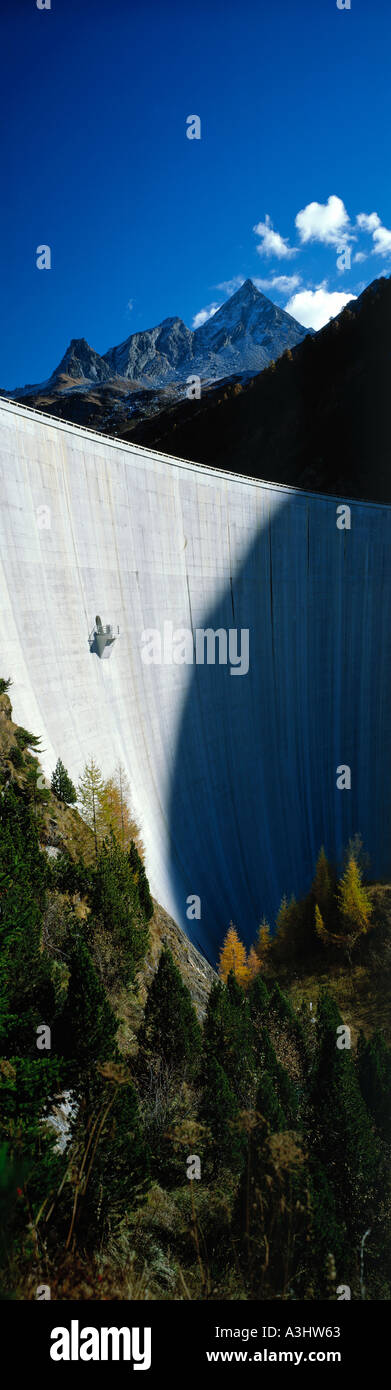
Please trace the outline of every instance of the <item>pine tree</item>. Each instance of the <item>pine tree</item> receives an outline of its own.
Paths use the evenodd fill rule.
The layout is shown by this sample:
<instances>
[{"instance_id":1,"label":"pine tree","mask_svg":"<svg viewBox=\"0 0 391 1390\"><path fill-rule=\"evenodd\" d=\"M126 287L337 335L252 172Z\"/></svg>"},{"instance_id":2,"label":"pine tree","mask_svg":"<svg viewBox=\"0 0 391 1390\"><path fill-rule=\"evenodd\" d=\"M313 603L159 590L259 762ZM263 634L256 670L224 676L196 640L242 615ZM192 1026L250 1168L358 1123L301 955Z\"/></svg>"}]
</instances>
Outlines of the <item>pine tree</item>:
<instances>
[{"instance_id":1,"label":"pine tree","mask_svg":"<svg viewBox=\"0 0 391 1390\"><path fill-rule=\"evenodd\" d=\"M3 1055L36 1056L36 1027L43 1021L50 1023L54 1012L54 991L51 979L50 963L42 951L42 915L45 904L49 867L40 851L33 807L10 787L0 797L0 1034Z\"/></svg>"},{"instance_id":2,"label":"pine tree","mask_svg":"<svg viewBox=\"0 0 391 1390\"><path fill-rule=\"evenodd\" d=\"M70 940L68 962L70 974L65 1004L56 1029L57 1050L72 1063L72 1067L79 1079L79 1085L84 1088L87 1074L95 1070L96 1062L108 1060L116 1055L115 1041L118 1024L105 992L98 979L86 944L78 929L74 929Z\"/></svg>"},{"instance_id":3,"label":"pine tree","mask_svg":"<svg viewBox=\"0 0 391 1390\"><path fill-rule=\"evenodd\" d=\"M272 1128L282 1129L296 1122L299 1097L299 1085L293 1082L288 1071L278 1059L272 1041L268 1024L273 1023L273 1036L277 1033L284 1056L297 1058L297 1051L302 1039L300 1024L289 1001L276 984L270 995L264 983L259 976L250 990L250 1004L254 1027L257 1068L261 1078L256 1107L268 1121ZM276 1113L273 1123L272 1108L275 1103L278 1108L278 1118ZM266 1094L262 1093L265 1077L268 1078ZM263 1094L263 1106L259 1100ZM270 1091L269 1081L273 1087Z\"/></svg>"},{"instance_id":4,"label":"pine tree","mask_svg":"<svg viewBox=\"0 0 391 1390\"><path fill-rule=\"evenodd\" d=\"M335 1196L333 1187L328 1177L326 1169L320 1157L315 1157L311 1153L310 1164L310 1187L312 1220L311 1245L309 1253L309 1264L314 1274L318 1296L321 1298L325 1296L325 1272L327 1257L332 1254L340 1270L344 1252L344 1230L337 1216Z\"/></svg>"},{"instance_id":5,"label":"pine tree","mask_svg":"<svg viewBox=\"0 0 391 1390\"><path fill-rule=\"evenodd\" d=\"M246 948L240 940L235 926L231 923L221 949L219 961L219 973L224 982L226 982L231 971L240 984L245 985L248 981L248 973Z\"/></svg>"},{"instance_id":6,"label":"pine tree","mask_svg":"<svg viewBox=\"0 0 391 1390\"><path fill-rule=\"evenodd\" d=\"M267 986L260 973L251 984L248 995L252 1017L257 1025L263 1022L268 1009L270 998Z\"/></svg>"},{"instance_id":7,"label":"pine tree","mask_svg":"<svg viewBox=\"0 0 391 1390\"><path fill-rule=\"evenodd\" d=\"M273 945L274 953L278 960L282 959L287 962L296 951L297 947L297 937L299 926L299 907L293 894L289 902L285 894L282 899L276 922L276 935Z\"/></svg>"},{"instance_id":8,"label":"pine tree","mask_svg":"<svg viewBox=\"0 0 391 1390\"><path fill-rule=\"evenodd\" d=\"M141 902L138 887L129 857L112 835L110 842L106 841L99 848L94 878L92 897L92 908L123 953L128 977L127 983L133 983L136 972L144 958L148 942L148 932L146 906L149 896L149 887L145 874L142 884Z\"/></svg>"},{"instance_id":9,"label":"pine tree","mask_svg":"<svg viewBox=\"0 0 391 1390\"><path fill-rule=\"evenodd\" d=\"M14 1056L11 1062L3 1063L0 1069L0 1145L6 1142L10 1160L19 1168L19 1185L27 1185L29 1222L33 1221L49 1193L57 1189L64 1162L63 1156L55 1151L53 1130L44 1123L44 1118L52 1108L55 1098L64 1086L64 1064L51 1057L38 1054L30 1058ZM9 1234L8 1251L8 1275L10 1270L10 1241L13 1234L15 1239L15 1254L19 1258L25 1220L26 1206L24 1201L18 1204Z\"/></svg>"},{"instance_id":10,"label":"pine tree","mask_svg":"<svg viewBox=\"0 0 391 1390\"><path fill-rule=\"evenodd\" d=\"M297 1037L301 1038L301 1027L292 1004L287 994L282 991L277 981L275 981L270 998L270 1006L273 1012L279 1021L289 1027Z\"/></svg>"},{"instance_id":11,"label":"pine tree","mask_svg":"<svg viewBox=\"0 0 391 1390\"><path fill-rule=\"evenodd\" d=\"M21 750L28 748L36 750L40 750L41 738L33 734L22 726L18 726L15 733L16 742Z\"/></svg>"},{"instance_id":12,"label":"pine tree","mask_svg":"<svg viewBox=\"0 0 391 1390\"><path fill-rule=\"evenodd\" d=\"M248 1106L254 1097L255 1075L254 1032L249 1004L235 976L231 972L225 985L220 981L213 984L210 992L204 1028L203 1070L207 1073L211 1058L224 1063L224 1068L231 1088L236 1098L242 1106Z\"/></svg>"},{"instance_id":13,"label":"pine tree","mask_svg":"<svg viewBox=\"0 0 391 1390\"><path fill-rule=\"evenodd\" d=\"M287 1128L284 1112L278 1098L272 1078L266 1071L261 1075L256 1098L255 1109L269 1125L272 1131L280 1132Z\"/></svg>"},{"instance_id":14,"label":"pine tree","mask_svg":"<svg viewBox=\"0 0 391 1390\"><path fill-rule=\"evenodd\" d=\"M2 1058L0 1065L0 1146L6 1142L10 1163L18 1169L20 1187L28 1178L29 1218L32 1222L50 1186L58 1183L59 1157L53 1154L53 1142L43 1122L44 1116L64 1082L61 1063L37 1050L37 1029L43 1022L52 1027L55 1015L55 991L53 986L51 962L42 950L42 921L46 900L48 868L44 855L40 852L34 810L30 802L10 785L0 796L0 1046ZM25 1205L10 1211L10 1227L7 1234L8 1252L8 1278L11 1265L12 1240L16 1241L15 1254L19 1255ZM13 1207L12 1193L3 1191L8 1207Z\"/></svg>"},{"instance_id":15,"label":"pine tree","mask_svg":"<svg viewBox=\"0 0 391 1390\"><path fill-rule=\"evenodd\" d=\"M373 1117L380 1134L389 1142L391 1135L391 1049L387 1046L383 1033L378 1029L370 1039L366 1039L361 1031L358 1042L358 1072L361 1091L369 1112Z\"/></svg>"},{"instance_id":16,"label":"pine tree","mask_svg":"<svg viewBox=\"0 0 391 1390\"><path fill-rule=\"evenodd\" d=\"M140 904L145 916L146 921L149 921L153 914L154 909L148 881L143 862L140 854L140 850L134 841L132 841L128 851L128 859L137 888Z\"/></svg>"},{"instance_id":17,"label":"pine tree","mask_svg":"<svg viewBox=\"0 0 391 1390\"><path fill-rule=\"evenodd\" d=\"M318 1001L317 1020L318 1053L314 1072L310 1099L313 1113L312 1153L324 1166L334 1194L335 1207L339 1222L346 1233L347 1246L354 1249L360 1231L370 1224L378 1194L379 1172L379 1149L359 1086L355 1062L351 1048L339 1048L337 1031L342 1022L338 1007L331 995L325 990Z\"/></svg>"},{"instance_id":18,"label":"pine tree","mask_svg":"<svg viewBox=\"0 0 391 1390\"><path fill-rule=\"evenodd\" d=\"M77 797L76 791L70 778L60 758L58 758L55 769L52 774L51 783L51 789L58 799L66 804L75 804Z\"/></svg>"},{"instance_id":19,"label":"pine tree","mask_svg":"<svg viewBox=\"0 0 391 1390\"><path fill-rule=\"evenodd\" d=\"M140 1053L146 1057L151 1056L160 1060L175 1071L192 1074L196 1068L201 1048L201 1032L189 992L174 961L170 949L164 948L160 956L158 968L149 989L144 1015L144 1020L139 1036Z\"/></svg>"},{"instance_id":20,"label":"pine tree","mask_svg":"<svg viewBox=\"0 0 391 1390\"><path fill-rule=\"evenodd\" d=\"M28 1163L20 1158L16 1161L10 1150L10 1146L5 1142L0 1142L0 1268L4 1270L0 1287L0 1298L2 1302L11 1297L9 1286L9 1272L12 1250L12 1229L16 1224L17 1194L26 1178L28 1171Z\"/></svg>"},{"instance_id":21,"label":"pine tree","mask_svg":"<svg viewBox=\"0 0 391 1390\"><path fill-rule=\"evenodd\" d=\"M259 1108L256 1114L248 1120L247 1159L238 1188L233 1217L233 1228L238 1240L238 1252L248 1295L252 1300L292 1297L295 1281L308 1263L308 1246L310 1217L309 1196L309 1174L299 1135L285 1130L274 1130ZM258 1099L264 1110L268 1109L274 1124L280 1121L281 1113L269 1081L265 1079Z\"/></svg>"},{"instance_id":22,"label":"pine tree","mask_svg":"<svg viewBox=\"0 0 391 1390\"><path fill-rule=\"evenodd\" d=\"M207 1125L212 1137L212 1145L208 1145L208 1158L212 1159L213 1170L220 1166L236 1171L242 1166L245 1150L245 1139L239 1123L239 1107L223 1067L216 1058L211 1057L206 1071L200 1106L200 1117Z\"/></svg>"},{"instance_id":23,"label":"pine tree","mask_svg":"<svg viewBox=\"0 0 391 1390\"><path fill-rule=\"evenodd\" d=\"M91 1167L87 1163L88 1182L82 1196L77 1215L77 1233L85 1248L96 1250L98 1237L100 1245L108 1236L111 1240L135 1205L139 1207L148 1184L149 1158L143 1134L137 1093L124 1068L109 1063L102 1071L109 1076L108 1084L95 1084L89 1116L90 1128L86 1130L84 1113L79 1113L84 1129L83 1142L80 1146L82 1154L94 1120L99 1137Z\"/></svg>"},{"instance_id":24,"label":"pine tree","mask_svg":"<svg viewBox=\"0 0 391 1390\"><path fill-rule=\"evenodd\" d=\"M78 798L82 807L82 814L86 822L93 831L96 855L98 848L98 836L101 832L101 806L104 783L101 772L92 756L90 762L85 764L84 770L78 786Z\"/></svg>"}]
</instances>

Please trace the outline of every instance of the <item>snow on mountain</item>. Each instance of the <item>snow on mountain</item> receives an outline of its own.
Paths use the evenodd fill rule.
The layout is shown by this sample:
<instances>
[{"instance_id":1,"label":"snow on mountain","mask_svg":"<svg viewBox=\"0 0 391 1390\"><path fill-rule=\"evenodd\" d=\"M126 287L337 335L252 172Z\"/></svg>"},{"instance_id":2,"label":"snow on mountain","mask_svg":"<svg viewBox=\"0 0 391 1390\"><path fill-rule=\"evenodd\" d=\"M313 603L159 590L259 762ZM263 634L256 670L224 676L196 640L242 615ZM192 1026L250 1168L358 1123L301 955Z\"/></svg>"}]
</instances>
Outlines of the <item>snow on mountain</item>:
<instances>
[{"instance_id":1,"label":"snow on mountain","mask_svg":"<svg viewBox=\"0 0 391 1390\"><path fill-rule=\"evenodd\" d=\"M29 385L7 393L18 398L36 395L48 389L63 393L70 390L83 391L86 383L98 385L116 381L137 383L141 389L163 388L172 383L185 383L188 376L196 375L205 381L214 381L234 374L259 372L286 349L300 343L308 331L292 317L257 290L249 278L208 321L196 330L189 329L179 317L169 317L153 328L132 334L123 342L101 356L83 339L72 339L61 361L48 380L37 385Z\"/></svg>"},{"instance_id":2,"label":"snow on mountain","mask_svg":"<svg viewBox=\"0 0 391 1390\"><path fill-rule=\"evenodd\" d=\"M248 279L231 297L206 323L196 330L194 335L197 345L197 353L203 355L205 351L222 352L229 345L247 345L251 341L254 345L261 346L268 352L273 348L283 351L285 347L301 341L306 335L307 330L283 310L279 308L253 285L252 281Z\"/></svg>"},{"instance_id":3,"label":"snow on mountain","mask_svg":"<svg viewBox=\"0 0 391 1390\"><path fill-rule=\"evenodd\" d=\"M294 346L306 336L306 329L257 290L249 278L206 323L194 331L187 328L180 318L169 318L153 329L131 335L125 342L104 354L104 359L114 371L127 378L162 385L169 380L184 380L187 374L198 374L201 378L218 379L233 372L258 371L279 356L285 348Z\"/></svg>"}]
</instances>

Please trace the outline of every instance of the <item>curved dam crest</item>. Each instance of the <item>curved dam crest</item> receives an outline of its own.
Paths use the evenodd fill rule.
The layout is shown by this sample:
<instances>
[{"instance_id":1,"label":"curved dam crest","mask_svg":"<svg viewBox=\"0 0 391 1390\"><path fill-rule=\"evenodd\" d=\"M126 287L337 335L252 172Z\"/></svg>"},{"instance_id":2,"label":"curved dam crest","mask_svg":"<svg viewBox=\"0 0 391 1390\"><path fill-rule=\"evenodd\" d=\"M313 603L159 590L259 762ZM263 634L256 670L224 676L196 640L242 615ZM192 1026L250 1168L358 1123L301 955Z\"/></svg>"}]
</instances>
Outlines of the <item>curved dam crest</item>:
<instances>
[{"instance_id":1,"label":"curved dam crest","mask_svg":"<svg viewBox=\"0 0 391 1390\"><path fill-rule=\"evenodd\" d=\"M109 439L4 400L0 404L0 675L11 675L14 719L42 736L44 770L49 775L59 755L76 783L86 759L93 755L107 777L119 757L125 764L146 849L146 865L153 893L213 962L231 918L249 943L264 912L273 921L283 892L300 894L307 889L321 843L339 864L349 835L360 832L371 860L371 877L386 878L390 874L389 794L391 763L390 507L351 501L351 530L337 529L337 508L344 499L305 493L203 467ZM231 663L145 661L145 630L165 636L170 626L195 635L202 628L238 634L248 632L248 670L234 675ZM89 638L97 614L119 632L108 661L90 651ZM346 763L351 769L351 790L338 790L336 769ZM201 899L201 918L187 917L187 898L195 895Z\"/></svg>"}]
</instances>

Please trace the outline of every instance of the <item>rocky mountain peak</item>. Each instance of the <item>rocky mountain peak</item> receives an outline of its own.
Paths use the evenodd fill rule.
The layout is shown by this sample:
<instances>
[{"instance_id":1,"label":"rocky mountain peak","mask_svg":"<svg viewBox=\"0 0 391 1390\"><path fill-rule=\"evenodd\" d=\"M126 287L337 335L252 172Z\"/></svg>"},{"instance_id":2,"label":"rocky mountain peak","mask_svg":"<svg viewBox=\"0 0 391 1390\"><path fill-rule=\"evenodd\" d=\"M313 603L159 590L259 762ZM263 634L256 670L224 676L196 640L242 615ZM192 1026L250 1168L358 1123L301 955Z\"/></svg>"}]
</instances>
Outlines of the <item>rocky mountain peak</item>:
<instances>
[{"instance_id":1,"label":"rocky mountain peak","mask_svg":"<svg viewBox=\"0 0 391 1390\"><path fill-rule=\"evenodd\" d=\"M248 277L229 299L197 329L190 329L178 315L169 316L153 327L132 333L121 343L109 349L101 356L91 347L84 337L72 339L61 361L47 381L38 386L24 387L11 393L17 398L39 396L44 388L64 392L73 389L79 393L86 389L86 382L94 386L111 382L119 389L118 379L121 378L121 390L127 381L134 383L143 390L158 390L176 385L180 395L189 374L198 375L202 381L209 382L233 375L259 372L288 347L295 347L306 335L306 329L259 291Z\"/></svg>"}]
</instances>

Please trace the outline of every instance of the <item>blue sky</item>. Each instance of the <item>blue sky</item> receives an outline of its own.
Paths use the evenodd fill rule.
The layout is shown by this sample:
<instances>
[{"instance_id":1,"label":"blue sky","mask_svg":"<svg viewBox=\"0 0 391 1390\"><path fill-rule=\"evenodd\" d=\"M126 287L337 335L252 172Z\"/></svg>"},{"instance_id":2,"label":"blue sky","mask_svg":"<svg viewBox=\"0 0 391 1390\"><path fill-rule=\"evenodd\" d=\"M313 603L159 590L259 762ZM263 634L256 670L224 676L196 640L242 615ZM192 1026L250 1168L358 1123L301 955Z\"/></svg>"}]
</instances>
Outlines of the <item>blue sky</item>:
<instances>
[{"instance_id":1,"label":"blue sky","mask_svg":"<svg viewBox=\"0 0 391 1390\"><path fill-rule=\"evenodd\" d=\"M248 276L276 302L315 328L378 275L391 271L391 223L389 87L391 20L389 0L352 0L351 9L340 10L334 0L193 0L51 0L51 10L38 10L36 0L20 0L3 8L1 20L2 190L1 246L2 314L0 384L5 388L45 379L60 360L71 337L85 337L99 352L175 313L192 327ZM187 138L186 117L197 114L201 121L201 140ZM51 247L51 270L37 269L36 247Z\"/></svg>"}]
</instances>

